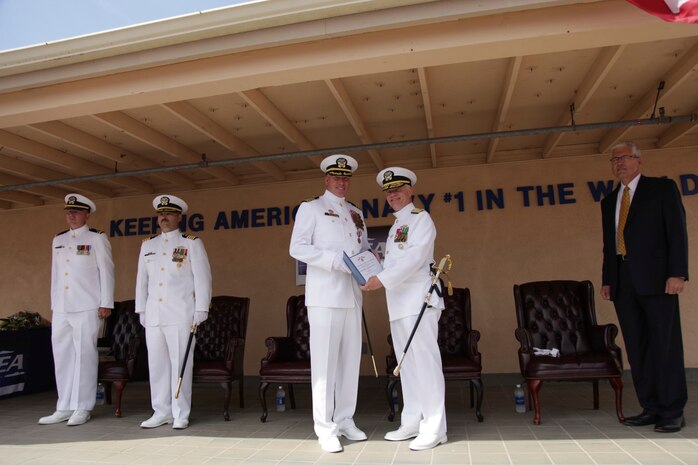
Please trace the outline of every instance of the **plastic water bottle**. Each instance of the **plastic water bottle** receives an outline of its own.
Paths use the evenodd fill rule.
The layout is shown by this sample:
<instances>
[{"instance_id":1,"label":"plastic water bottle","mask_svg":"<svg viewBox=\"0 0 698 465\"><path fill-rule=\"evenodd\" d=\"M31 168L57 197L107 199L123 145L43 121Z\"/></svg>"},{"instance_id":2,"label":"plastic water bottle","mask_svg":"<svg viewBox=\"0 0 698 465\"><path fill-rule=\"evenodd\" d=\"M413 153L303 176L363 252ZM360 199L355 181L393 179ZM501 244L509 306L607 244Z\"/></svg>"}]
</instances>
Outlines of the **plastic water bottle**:
<instances>
[{"instance_id":1,"label":"plastic water bottle","mask_svg":"<svg viewBox=\"0 0 698 465\"><path fill-rule=\"evenodd\" d=\"M98 383L96 391L96 405L104 405L105 401L105 389L102 383Z\"/></svg>"},{"instance_id":2,"label":"plastic water bottle","mask_svg":"<svg viewBox=\"0 0 698 465\"><path fill-rule=\"evenodd\" d=\"M514 394L515 402L515 409L517 413L526 413L525 397L524 390L521 384L517 384L515 390Z\"/></svg>"},{"instance_id":3,"label":"plastic water bottle","mask_svg":"<svg viewBox=\"0 0 698 465\"><path fill-rule=\"evenodd\" d=\"M286 406L285 402L286 398L285 392L283 388L284 387L280 385L278 388L276 395L276 411L281 412L285 411L286 410Z\"/></svg>"},{"instance_id":4,"label":"plastic water bottle","mask_svg":"<svg viewBox=\"0 0 698 465\"><path fill-rule=\"evenodd\" d=\"M396 389L393 389L391 397L391 401L394 411L397 412L399 411L399 400L398 396L397 391Z\"/></svg>"}]
</instances>

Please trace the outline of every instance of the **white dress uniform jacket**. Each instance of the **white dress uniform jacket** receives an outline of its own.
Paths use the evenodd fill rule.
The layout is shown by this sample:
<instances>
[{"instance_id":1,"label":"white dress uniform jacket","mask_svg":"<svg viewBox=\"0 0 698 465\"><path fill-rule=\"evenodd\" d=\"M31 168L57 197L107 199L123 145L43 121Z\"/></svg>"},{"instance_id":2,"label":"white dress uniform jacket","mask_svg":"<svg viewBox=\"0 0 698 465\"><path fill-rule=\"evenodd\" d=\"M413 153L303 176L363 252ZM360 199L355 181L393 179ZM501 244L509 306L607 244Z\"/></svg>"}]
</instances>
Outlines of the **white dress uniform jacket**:
<instances>
[{"instance_id":1,"label":"white dress uniform jacket","mask_svg":"<svg viewBox=\"0 0 698 465\"><path fill-rule=\"evenodd\" d=\"M114 277L114 265L112 260L111 247L104 233L85 225L75 230L65 230L53 238L52 249L51 309L55 312L80 312L88 310L96 310L101 307L106 308L113 308Z\"/></svg>"},{"instance_id":2,"label":"white dress uniform jacket","mask_svg":"<svg viewBox=\"0 0 698 465\"><path fill-rule=\"evenodd\" d=\"M302 203L297 212L290 244L290 256L307 264L305 298L310 328L311 370L314 430L320 440L339 435L339 429L354 427L353 415L356 407L361 351L361 315L362 295L357 283L342 263L343 252L352 255L368 248L367 232L361 211L344 199L326 191L320 198Z\"/></svg>"},{"instance_id":3,"label":"white dress uniform jacket","mask_svg":"<svg viewBox=\"0 0 698 465\"><path fill-rule=\"evenodd\" d=\"M424 303L424 298L431 285L430 266L433 262L433 257L436 229L429 214L410 203L395 213L396 221L390 230L386 245L384 268L377 276L385 287L392 335L396 354L402 354ZM404 407L401 416L401 426L418 429L420 434L441 435L446 434L445 398L445 386L438 340L438 321L445 302L434 291L406 355L400 375L404 402Z\"/></svg>"},{"instance_id":4,"label":"white dress uniform jacket","mask_svg":"<svg viewBox=\"0 0 698 465\"><path fill-rule=\"evenodd\" d=\"M190 349L184 373L179 398L174 398L195 311L208 312L212 290L211 270L203 242L196 237L174 230L146 239L141 246L137 276L136 293L136 313L145 313L146 339L148 349L151 401L155 417L188 421L191 407L194 344Z\"/></svg>"},{"instance_id":5,"label":"white dress uniform jacket","mask_svg":"<svg viewBox=\"0 0 698 465\"><path fill-rule=\"evenodd\" d=\"M212 287L211 271L207 255L202 241L195 236L187 235L175 230L146 239L142 244L139 258L136 289L136 313L146 312L146 326L191 325L195 311L208 312L211 299Z\"/></svg>"},{"instance_id":6,"label":"white dress uniform jacket","mask_svg":"<svg viewBox=\"0 0 698 465\"><path fill-rule=\"evenodd\" d=\"M390 230L385 250L384 269L377 276L385 288L390 321L396 320L409 315L417 315L420 311L426 294L431 284L430 266L434 261L433 257L436 232L434 224L430 216L426 211L417 208L411 203L395 213L396 219ZM433 292L429 304L433 308L444 309L443 299Z\"/></svg>"},{"instance_id":7,"label":"white dress uniform jacket","mask_svg":"<svg viewBox=\"0 0 698 465\"><path fill-rule=\"evenodd\" d=\"M53 311L52 326L52 344L58 397L56 410L92 410L95 404L98 364L97 340L100 326L98 307L113 308L114 270L110 244L104 233L84 225L78 229L65 231L55 236L52 243L51 306Z\"/></svg>"},{"instance_id":8,"label":"white dress uniform jacket","mask_svg":"<svg viewBox=\"0 0 698 465\"><path fill-rule=\"evenodd\" d=\"M362 305L362 294L353 276L336 268L341 260L343 251L351 256L369 248L365 224L361 210L344 199L326 191L323 195L313 200L302 203L297 212L290 245L290 256L307 264L305 295L306 306L314 306L338 308L350 308Z\"/></svg>"}]
</instances>

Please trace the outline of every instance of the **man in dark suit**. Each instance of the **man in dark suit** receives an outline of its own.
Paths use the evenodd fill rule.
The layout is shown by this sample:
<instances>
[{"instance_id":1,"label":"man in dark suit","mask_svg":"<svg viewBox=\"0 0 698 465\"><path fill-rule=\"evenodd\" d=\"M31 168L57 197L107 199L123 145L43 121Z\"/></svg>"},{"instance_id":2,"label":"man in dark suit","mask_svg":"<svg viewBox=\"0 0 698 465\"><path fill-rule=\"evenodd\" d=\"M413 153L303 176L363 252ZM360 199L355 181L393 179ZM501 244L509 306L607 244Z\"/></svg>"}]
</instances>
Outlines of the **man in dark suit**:
<instances>
[{"instance_id":1,"label":"man in dark suit","mask_svg":"<svg viewBox=\"0 0 698 465\"><path fill-rule=\"evenodd\" d=\"M636 393L643 410L641 414L626 418L624 424L631 426L655 425L656 432L678 432L685 424L683 409L687 400L687 394L678 296L688 278L688 241L685 213L677 186L671 179L641 176L642 158L636 144L625 142L612 148L612 171L621 184L601 202L603 230L603 269L601 297L614 302L624 339Z\"/></svg>"}]
</instances>

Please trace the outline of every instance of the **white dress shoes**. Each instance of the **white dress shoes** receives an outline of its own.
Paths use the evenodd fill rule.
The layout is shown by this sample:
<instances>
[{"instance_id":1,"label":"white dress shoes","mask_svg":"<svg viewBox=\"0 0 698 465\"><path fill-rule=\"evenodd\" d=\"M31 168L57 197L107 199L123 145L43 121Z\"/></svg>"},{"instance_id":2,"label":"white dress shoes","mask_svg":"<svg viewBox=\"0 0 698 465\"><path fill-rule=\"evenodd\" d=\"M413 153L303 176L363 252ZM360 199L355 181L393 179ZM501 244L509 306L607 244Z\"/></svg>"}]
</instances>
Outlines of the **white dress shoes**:
<instances>
[{"instance_id":1,"label":"white dress shoes","mask_svg":"<svg viewBox=\"0 0 698 465\"><path fill-rule=\"evenodd\" d=\"M68 420L67 425L70 426L76 426L81 425L85 423L90 420L91 416L90 412L86 410L75 410Z\"/></svg>"},{"instance_id":2,"label":"white dress shoes","mask_svg":"<svg viewBox=\"0 0 698 465\"><path fill-rule=\"evenodd\" d=\"M419 432L418 426L409 427L409 426L401 425L397 430L391 431L387 433L384 437L385 440L392 441L401 441L414 438L418 436Z\"/></svg>"},{"instance_id":3,"label":"white dress shoes","mask_svg":"<svg viewBox=\"0 0 698 465\"><path fill-rule=\"evenodd\" d=\"M354 441L363 441L367 440L367 436L364 432L354 425L352 424L338 429L339 435L343 436L349 440Z\"/></svg>"},{"instance_id":4,"label":"white dress shoes","mask_svg":"<svg viewBox=\"0 0 698 465\"><path fill-rule=\"evenodd\" d=\"M72 416L73 412L69 410L56 410L52 415L42 417L38 420L38 424L45 425L55 424L63 422L68 420Z\"/></svg>"},{"instance_id":5,"label":"white dress shoes","mask_svg":"<svg viewBox=\"0 0 698 465\"><path fill-rule=\"evenodd\" d=\"M337 436L330 436L323 439L319 439L318 441L320 445L322 450L326 452L332 453L343 452L343 447L340 442Z\"/></svg>"},{"instance_id":6,"label":"white dress shoes","mask_svg":"<svg viewBox=\"0 0 698 465\"><path fill-rule=\"evenodd\" d=\"M173 429L185 429L189 426L189 422L188 419L175 419L173 423Z\"/></svg>"},{"instance_id":7,"label":"white dress shoes","mask_svg":"<svg viewBox=\"0 0 698 465\"><path fill-rule=\"evenodd\" d=\"M171 424L174 418L165 416L153 415L152 417L145 421L141 423L140 428L153 428L161 426L167 424Z\"/></svg>"},{"instance_id":8,"label":"white dress shoes","mask_svg":"<svg viewBox=\"0 0 698 465\"><path fill-rule=\"evenodd\" d=\"M447 437L445 433L440 435L434 434L430 434L422 433L417 436L414 440L410 442L409 447L413 451L425 450L433 448L440 444L443 444L447 442Z\"/></svg>"}]
</instances>

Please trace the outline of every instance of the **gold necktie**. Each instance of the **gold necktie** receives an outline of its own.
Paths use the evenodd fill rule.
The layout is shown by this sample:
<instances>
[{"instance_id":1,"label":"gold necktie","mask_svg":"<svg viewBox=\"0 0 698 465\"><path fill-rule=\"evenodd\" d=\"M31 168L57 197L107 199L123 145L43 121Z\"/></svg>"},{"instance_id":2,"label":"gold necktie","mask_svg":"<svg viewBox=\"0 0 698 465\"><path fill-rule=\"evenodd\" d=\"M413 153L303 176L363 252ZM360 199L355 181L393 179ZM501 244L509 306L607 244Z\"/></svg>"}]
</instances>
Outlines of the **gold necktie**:
<instances>
[{"instance_id":1,"label":"gold necktie","mask_svg":"<svg viewBox=\"0 0 698 465\"><path fill-rule=\"evenodd\" d=\"M624 230L626 223L630 205L630 189L626 186L624 189L621 201L617 231L617 250L620 255L625 256L627 251L624 236Z\"/></svg>"}]
</instances>

